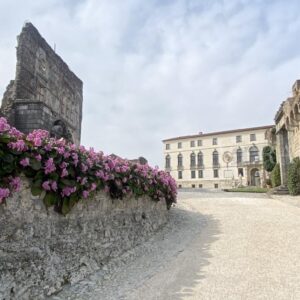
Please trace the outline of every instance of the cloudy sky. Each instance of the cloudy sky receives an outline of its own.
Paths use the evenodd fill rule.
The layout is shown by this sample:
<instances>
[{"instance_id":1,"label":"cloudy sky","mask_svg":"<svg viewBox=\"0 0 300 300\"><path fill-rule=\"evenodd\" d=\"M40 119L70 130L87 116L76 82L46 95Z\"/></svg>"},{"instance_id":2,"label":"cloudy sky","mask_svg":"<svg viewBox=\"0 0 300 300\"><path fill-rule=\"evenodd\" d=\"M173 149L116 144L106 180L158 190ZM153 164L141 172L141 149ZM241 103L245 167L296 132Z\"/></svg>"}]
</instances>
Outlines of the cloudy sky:
<instances>
[{"instance_id":1,"label":"cloudy sky","mask_svg":"<svg viewBox=\"0 0 300 300\"><path fill-rule=\"evenodd\" d=\"M82 144L102 150L107 154L114 153L127 158L146 157L152 165L163 165L162 140L174 136L272 124L274 116L281 102L291 94L291 86L300 75L300 52L299 48L300 26L300 0L124 0L23 0L0 0L0 95L4 92L9 80L14 78L16 37L25 21L32 21L51 46L56 45L57 52L84 82L84 99L82 133Z\"/></svg>"}]
</instances>

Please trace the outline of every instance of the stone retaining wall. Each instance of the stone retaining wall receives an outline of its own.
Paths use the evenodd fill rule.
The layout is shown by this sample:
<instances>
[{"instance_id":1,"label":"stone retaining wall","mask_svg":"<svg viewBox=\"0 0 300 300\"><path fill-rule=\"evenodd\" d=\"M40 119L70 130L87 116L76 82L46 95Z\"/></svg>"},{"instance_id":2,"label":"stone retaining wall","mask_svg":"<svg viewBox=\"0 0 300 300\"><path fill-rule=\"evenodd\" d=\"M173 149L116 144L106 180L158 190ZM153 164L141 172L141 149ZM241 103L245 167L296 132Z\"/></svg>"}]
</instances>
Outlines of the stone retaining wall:
<instances>
[{"instance_id":1,"label":"stone retaining wall","mask_svg":"<svg viewBox=\"0 0 300 300\"><path fill-rule=\"evenodd\" d=\"M62 289L63 285L76 282L95 271L99 269L111 259L142 242L167 221L167 209L164 201L156 202L148 198L113 200L100 191L93 199L83 200L75 206L67 216L58 215L51 207L48 211L40 199L31 195L28 182L24 180L22 191L13 197L8 199L6 204L0 206L0 299L42 299Z\"/></svg>"}]
</instances>

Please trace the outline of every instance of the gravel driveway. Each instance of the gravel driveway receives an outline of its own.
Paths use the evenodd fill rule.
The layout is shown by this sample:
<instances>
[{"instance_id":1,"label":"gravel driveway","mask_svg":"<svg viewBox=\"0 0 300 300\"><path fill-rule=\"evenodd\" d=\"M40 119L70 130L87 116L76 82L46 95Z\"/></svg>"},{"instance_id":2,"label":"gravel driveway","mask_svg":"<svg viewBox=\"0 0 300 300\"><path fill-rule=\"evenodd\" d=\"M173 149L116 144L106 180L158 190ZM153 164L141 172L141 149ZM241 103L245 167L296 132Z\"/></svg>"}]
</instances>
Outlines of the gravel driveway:
<instances>
[{"instance_id":1,"label":"gravel driveway","mask_svg":"<svg viewBox=\"0 0 300 300\"><path fill-rule=\"evenodd\" d=\"M51 299L126 299L130 300L167 299L252 299L300 299L300 208L269 198L262 194L247 194L227 193L215 191L183 192L179 194L178 205L170 210L170 220L168 224L146 243L132 250L89 278L75 285L67 287L59 294Z\"/></svg>"}]
</instances>

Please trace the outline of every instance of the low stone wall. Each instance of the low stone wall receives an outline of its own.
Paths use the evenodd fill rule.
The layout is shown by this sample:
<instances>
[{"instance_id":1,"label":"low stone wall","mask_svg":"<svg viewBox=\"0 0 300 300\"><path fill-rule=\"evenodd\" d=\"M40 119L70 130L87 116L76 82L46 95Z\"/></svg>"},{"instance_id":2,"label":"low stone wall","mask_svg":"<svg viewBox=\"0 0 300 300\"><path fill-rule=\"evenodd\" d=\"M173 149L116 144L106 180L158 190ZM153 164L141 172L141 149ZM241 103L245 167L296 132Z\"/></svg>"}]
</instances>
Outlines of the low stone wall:
<instances>
[{"instance_id":1,"label":"low stone wall","mask_svg":"<svg viewBox=\"0 0 300 300\"><path fill-rule=\"evenodd\" d=\"M148 198L113 200L100 191L93 199L81 200L66 217L53 211L53 207L47 210L40 199L31 195L28 182L24 180L22 190L13 197L8 199L6 204L0 206L0 299L41 299L62 289L63 285L76 282L102 267L106 262L142 242L167 221L167 209L164 201L156 202Z\"/></svg>"}]
</instances>

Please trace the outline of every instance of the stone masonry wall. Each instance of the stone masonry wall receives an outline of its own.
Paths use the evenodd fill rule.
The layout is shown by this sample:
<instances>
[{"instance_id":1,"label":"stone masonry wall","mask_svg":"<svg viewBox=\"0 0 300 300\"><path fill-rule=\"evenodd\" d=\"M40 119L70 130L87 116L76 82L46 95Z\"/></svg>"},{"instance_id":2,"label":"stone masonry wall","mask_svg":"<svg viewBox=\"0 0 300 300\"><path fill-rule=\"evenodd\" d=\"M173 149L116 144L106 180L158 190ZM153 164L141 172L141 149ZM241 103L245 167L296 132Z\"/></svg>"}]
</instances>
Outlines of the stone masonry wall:
<instances>
[{"instance_id":1,"label":"stone masonry wall","mask_svg":"<svg viewBox=\"0 0 300 300\"><path fill-rule=\"evenodd\" d=\"M154 202L148 198L113 200L100 191L95 198L81 201L75 206L67 216L63 216L53 211L53 207L47 210L40 199L31 195L28 181L24 179L22 190L13 197L8 199L6 204L0 206L0 299L41 299L62 289L63 285L76 282L100 268L111 259L142 242L167 221L167 209L164 201Z\"/></svg>"}]
</instances>

